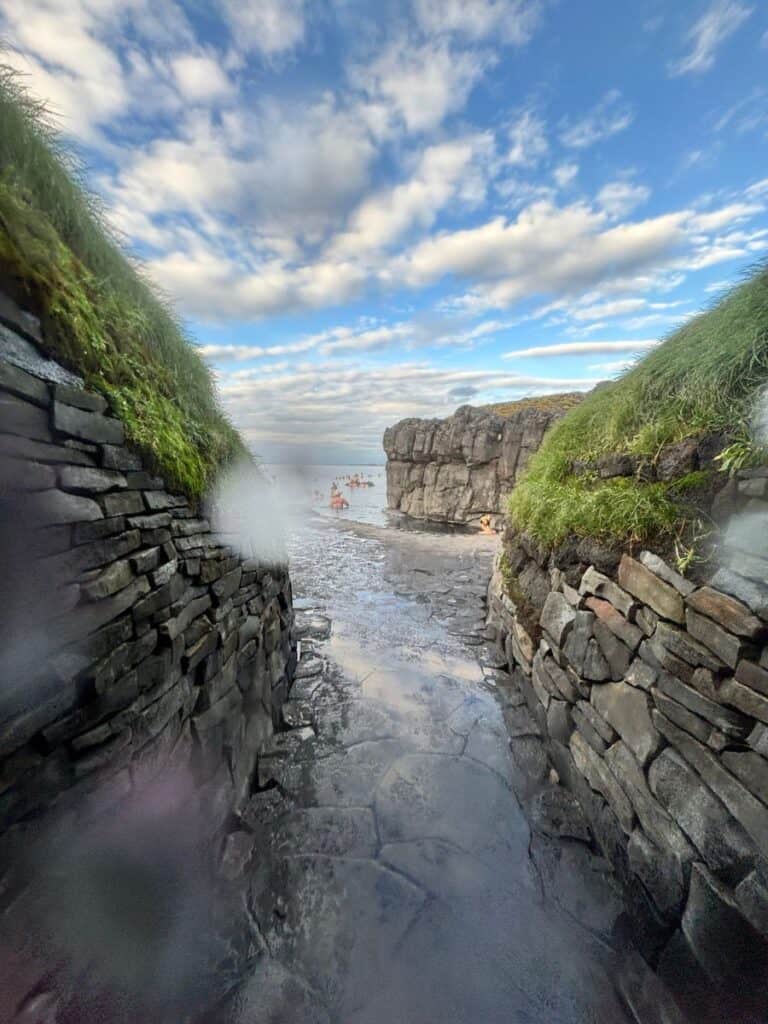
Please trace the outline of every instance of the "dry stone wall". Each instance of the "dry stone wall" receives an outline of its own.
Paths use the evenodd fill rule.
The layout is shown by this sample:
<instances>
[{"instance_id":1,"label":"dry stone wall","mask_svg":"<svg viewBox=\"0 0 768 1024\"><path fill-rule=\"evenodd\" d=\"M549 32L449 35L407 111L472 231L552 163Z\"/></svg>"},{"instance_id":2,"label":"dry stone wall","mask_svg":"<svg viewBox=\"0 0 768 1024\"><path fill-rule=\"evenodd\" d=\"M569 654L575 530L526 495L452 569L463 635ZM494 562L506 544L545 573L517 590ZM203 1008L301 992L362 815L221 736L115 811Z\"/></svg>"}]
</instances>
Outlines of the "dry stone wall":
<instances>
[{"instance_id":1,"label":"dry stone wall","mask_svg":"<svg viewBox=\"0 0 768 1024\"><path fill-rule=\"evenodd\" d=\"M764 982L768 968L768 533L768 470L745 471L728 485L730 518L718 545L719 568L694 584L651 551L621 555L584 543L581 555L592 553L596 562L559 562L525 537L508 532L489 591L489 624L506 654L514 690L524 699L510 701L511 748L532 788L545 785L553 769L560 783L577 796L590 824L592 841L612 865L624 892L636 942L692 1021L768 1020L768 994ZM638 1014L638 1020L669 1020L659 1014Z\"/></svg>"},{"instance_id":2,"label":"dry stone wall","mask_svg":"<svg viewBox=\"0 0 768 1024\"><path fill-rule=\"evenodd\" d=\"M196 818L207 869L215 875L221 855L224 875L244 822L235 816L258 781L258 754L279 723L296 662L291 587L287 569L240 556L183 495L171 493L124 443L123 428L102 397L83 388L82 380L44 355L39 323L2 297L0 315L0 759L0 1020L15 1019L8 1006L25 1006L25 991L34 993L52 968L29 915L36 902L40 849L55 864L57 834L71 851L77 838L120 818L121 807L149 808L162 778L180 778L186 821ZM152 862L163 860L162 822L152 825Z\"/></svg>"},{"instance_id":3,"label":"dry stone wall","mask_svg":"<svg viewBox=\"0 0 768 1024\"><path fill-rule=\"evenodd\" d=\"M505 513L505 500L533 453L537 450L547 429L562 413L528 407L505 417L487 410L464 406L446 419L404 419L385 431L383 444L387 457L387 494L389 507L414 518L454 523L476 524L487 514L497 524Z\"/></svg>"}]
</instances>

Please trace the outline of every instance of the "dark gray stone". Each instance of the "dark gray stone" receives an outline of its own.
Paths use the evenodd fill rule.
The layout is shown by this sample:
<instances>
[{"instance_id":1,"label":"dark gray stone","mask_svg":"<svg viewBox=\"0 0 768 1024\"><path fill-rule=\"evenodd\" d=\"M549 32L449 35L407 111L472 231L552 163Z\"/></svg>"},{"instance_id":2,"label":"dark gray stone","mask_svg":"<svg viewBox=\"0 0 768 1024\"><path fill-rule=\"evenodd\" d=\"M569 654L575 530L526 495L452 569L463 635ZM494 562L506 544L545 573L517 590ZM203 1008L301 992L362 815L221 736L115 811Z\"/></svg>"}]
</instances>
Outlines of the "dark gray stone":
<instances>
[{"instance_id":1,"label":"dark gray stone","mask_svg":"<svg viewBox=\"0 0 768 1024\"><path fill-rule=\"evenodd\" d=\"M140 457L135 453L120 445L106 444L101 447L101 454L102 464L105 469L124 471L140 471L142 468L142 463Z\"/></svg>"},{"instance_id":2,"label":"dark gray stone","mask_svg":"<svg viewBox=\"0 0 768 1024\"><path fill-rule=\"evenodd\" d=\"M559 648L563 646L573 625L576 614L574 610L561 594L556 592L550 592L547 597L541 613L540 624Z\"/></svg>"},{"instance_id":3,"label":"dark gray stone","mask_svg":"<svg viewBox=\"0 0 768 1024\"><path fill-rule=\"evenodd\" d=\"M722 754L723 765L743 782L750 791L768 805L768 760L754 751L734 750L725 750Z\"/></svg>"},{"instance_id":4,"label":"dark gray stone","mask_svg":"<svg viewBox=\"0 0 768 1024\"><path fill-rule=\"evenodd\" d=\"M631 651L599 617L594 624L594 634L601 651L609 667L611 678L616 681L622 679L628 670L632 659Z\"/></svg>"},{"instance_id":5,"label":"dark gray stone","mask_svg":"<svg viewBox=\"0 0 768 1024\"><path fill-rule=\"evenodd\" d=\"M589 642L592 637L593 625L595 618L594 614L588 611L577 611L569 635L562 649L563 654L570 664L579 675L583 675L584 664L586 659Z\"/></svg>"},{"instance_id":6,"label":"dark gray stone","mask_svg":"<svg viewBox=\"0 0 768 1024\"><path fill-rule=\"evenodd\" d=\"M86 599L93 601L107 597L121 590L129 584L134 576L129 560L115 562L102 571L95 571L95 577L81 584L81 591Z\"/></svg>"},{"instance_id":7,"label":"dark gray stone","mask_svg":"<svg viewBox=\"0 0 768 1024\"><path fill-rule=\"evenodd\" d=\"M44 382L0 358L0 389L7 391L16 396L44 407L48 406L50 399L49 388Z\"/></svg>"},{"instance_id":8,"label":"dark gray stone","mask_svg":"<svg viewBox=\"0 0 768 1024\"><path fill-rule=\"evenodd\" d=\"M690 710L664 694L658 688L654 687L651 692L656 708L668 719L702 742L707 743L713 731L712 724L701 718Z\"/></svg>"},{"instance_id":9,"label":"dark gray stone","mask_svg":"<svg viewBox=\"0 0 768 1024\"><path fill-rule=\"evenodd\" d=\"M768 698L741 684L734 679L728 679L723 682L719 690L720 699L743 713L764 723L768 723ZM750 730L747 726L743 734L747 735Z\"/></svg>"},{"instance_id":10,"label":"dark gray stone","mask_svg":"<svg viewBox=\"0 0 768 1024\"><path fill-rule=\"evenodd\" d=\"M78 523L73 526L72 541L75 546L82 544L113 537L124 532L126 528L126 522L124 517L115 517L97 520L89 523Z\"/></svg>"},{"instance_id":11,"label":"dark gray stone","mask_svg":"<svg viewBox=\"0 0 768 1024\"><path fill-rule=\"evenodd\" d=\"M636 828L630 837L628 845L628 856L630 868L640 879L661 913L673 919L679 914L685 895L685 874L682 862L667 850L654 844L642 830Z\"/></svg>"},{"instance_id":12,"label":"dark gray stone","mask_svg":"<svg viewBox=\"0 0 768 1024\"><path fill-rule=\"evenodd\" d=\"M26 400L17 397L7 392L0 391L0 432L19 436L23 438L40 442L47 442L51 440L48 410Z\"/></svg>"},{"instance_id":13,"label":"dark gray stone","mask_svg":"<svg viewBox=\"0 0 768 1024\"><path fill-rule=\"evenodd\" d=\"M53 390L55 400L63 404L74 406L82 410L99 413L105 412L107 408L107 400L101 395L65 384L55 384Z\"/></svg>"},{"instance_id":14,"label":"dark gray stone","mask_svg":"<svg viewBox=\"0 0 768 1024\"><path fill-rule=\"evenodd\" d=\"M689 608L686 611L686 622L688 630L694 637L716 654L718 658L731 668L735 668L742 657L748 657L752 649L749 644L724 629L716 623Z\"/></svg>"},{"instance_id":15,"label":"dark gray stone","mask_svg":"<svg viewBox=\"0 0 768 1024\"><path fill-rule=\"evenodd\" d=\"M97 443L122 445L124 438L124 432L122 424L119 420L105 416L99 413L90 412L57 402L53 403L53 425L58 432L84 441Z\"/></svg>"},{"instance_id":16,"label":"dark gray stone","mask_svg":"<svg viewBox=\"0 0 768 1024\"><path fill-rule=\"evenodd\" d=\"M683 757L722 802L750 836L764 858L768 859L768 809L722 766L719 757L655 711L653 718L658 729Z\"/></svg>"},{"instance_id":17,"label":"dark gray stone","mask_svg":"<svg viewBox=\"0 0 768 1024\"><path fill-rule=\"evenodd\" d=\"M13 458L37 460L42 463L66 463L87 466L95 465L95 460L87 453L67 448L56 444L39 442L26 437L14 436L0 433L0 454Z\"/></svg>"},{"instance_id":18,"label":"dark gray stone","mask_svg":"<svg viewBox=\"0 0 768 1024\"><path fill-rule=\"evenodd\" d=\"M764 668L752 661L744 659L738 664L735 674L736 681L745 686L765 696L768 696L768 669Z\"/></svg>"},{"instance_id":19,"label":"dark gray stone","mask_svg":"<svg viewBox=\"0 0 768 1024\"><path fill-rule=\"evenodd\" d=\"M732 894L702 864L693 864L688 900L682 922L683 931L697 959L714 984L725 992L738 993L764 1015L768 1012L768 990L764 984L768 965L768 943L745 918L740 911Z\"/></svg>"},{"instance_id":20,"label":"dark gray stone","mask_svg":"<svg viewBox=\"0 0 768 1024\"><path fill-rule=\"evenodd\" d=\"M23 461L18 459L6 458L0 455L0 497L14 493L24 493L49 490L55 488L57 480L54 468L37 462Z\"/></svg>"},{"instance_id":21,"label":"dark gray stone","mask_svg":"<svg viewBox=\"0 0 768 1024\"><path fill-rule=\"evenodd\" d=\"M629 669L624 678L625 682L646 691L650 691L659 675L657 670L640 659L636 658Z\"/></svg>"},{"instance_id":22,"label":"dark gray stone","mask_svg":"<svg viewBox=\"0 0 768 1024\"><path fill-rule=\"evenodd\" d=\"M726 808L676 751L667 747L650 766L648 777L651 791L696 847L701 857L713 871L728 877L739 877L756 856L755 847L744 830L730 814Z\"/></svg>"},{"instance_id":23,"label":"dark gray stone","mask_svg":"<svg viewBox=\"0 0 768 1024\"><path fill-rule=\"evenodd\" d=\"M595 682L603 682L612 678L612 671L596 639L591 638L588 642L581 675L587 680Z\"/></svg>"},{"instance_id":24,"label":"dark gray stone","mask_svg":"<svg viewBox=\"0 0 768 1024\"><path fill-rule=\"evenodd\" d=\"M55 489L38 492L25 498L21 507L28 523L33 523L37 526L89 522L103 518L102 510L94 500L83 496L71 494Z\"/></svg>"},{"instance_id":25,"label":"dark gray stone","mask_svg":"<svg viewBox=\"0 0 768 1024\"><path fill-rule=\"evenodd\" d=\"M619 741L607 750L605 760L622 786L631 803L644 830L659 848L670 853L683 863L692 860L694 856L694 850L679 827L668 813L657 801L649 789L645 777L636 760L629 749L623 742Z\"/></svg>"},{"instance_id":26,"label":"dark gray stone","mask_svg":"<svg viewBox=\"0 0 768 1024\"><path fill-rule=\"evenodd\" d=\"M571 734L570 749L577 769L585 777L591 788L604 796L626 833L631 834L635 816L632 805L618 780L606 762L588 745L578 731Z\"/></svg>"},{"instance_id":27,"label":"dark gray stone","mask_svg":"<svg viewBox=\"0 0 768 1024\"><path fill-rule=\"evenodd\" d=\"M55 383L59 382L76 386L82 386L82 378L64 368L41 353L37 346L4 325L0 325L0 358L43 380ZM22 312L19 324L30 324L30 329L21 328L27 333L39 340L39 327L34 327L36 319L29 314Z\"/></svg>"},{"instance_id":28,"label":"dark gray stone","mask_svg":"<svg viewBox=\"0 0 768 1024\"><path fill-rule=\"evenodd\" d=\"M141 492L127 490L112 494L108 494L100 499L106 516L115 516L120 515L133 516L145 510Z\"/></svg>"},{"instance_id":29,"label":"dark gray stone","mask_svg":"<svg viewBox=\"0 0 768 1024\"><path fill-rule=\"evenodd\" d=\"M147 506L151 511L161 511L169 509L181 507L187 505L187 499L183 496L170 494L164 491L146 491L144 494Z\"/></svg>"},{"instance_id":30,"label":"dark gray stone","mask_svg":"<svg viewBox=\"0 0 768 1024\"><path fill-rule=\"evenodd\" d=\"M569 743L570 735L574 728L569 704L563 701L552 700L547 711L547 732L550 738L556 740L565 746Z\"/></svg>"},{"instance_id":31,"label":"dark gray stone","mask_svg":"<svg viewBox=\"0 0 768 1024\"><path fill-rule=\"evenodd\" d=\"M745 739L753 726L745 716L719 705L700 694L669 673L662 672L657 682L658 689L667 696L713 724L722 732L737 739Z\"/></svg>"},{"instance_id":32,"label":"dark gray stone","mask_svg":"<svg viewBox=\"0 0 768 1024\"><path fill-rule=\"evenodd\" d=\"M685 631L660 621L654 636L654 644L661 644L664 648L694 667L701 666L717 671L723 669L723 662L718 658L714 657L708 648L694 639Z\"/></svg>"},{"instance_id":33,"label":"dark gray stone","mask_svg":"<svg viewBox=\"0 0 768 1024\"><path fill-rule=\"evenodd\" d=\"M644 692L623 682L619 682L592 687L591 703L602 718L608 722L623 739L636 757L641 765L645 764L658 748L660 741L660 737L651 720L651 708L649 696Z\"/></svg>"},{"instance_id":34,"label":"dark gray stone","mask_svg":"<svg viewBox=\"0 0 768 1024\"><path fill-rule=\"evenodd\" d=\"M125 487L127 482L122 474L95 468L72 466L63 466L59 471L59 483L62 489L75 492L100 493Z\"/></svg>"},{"instance_id":35,"label":"dark gray stone","mask_svg":"<svg viewBox=\"0 0 768 1024\"><path fill-rule=\"evenodd\" d=\"M591 837L589 826L579 803L575 796L561 786L551 786L543 789L530 800L529 811L531 827L542 834L554 838L566 838L589 842Z\"/></svg>"}]
</instances>

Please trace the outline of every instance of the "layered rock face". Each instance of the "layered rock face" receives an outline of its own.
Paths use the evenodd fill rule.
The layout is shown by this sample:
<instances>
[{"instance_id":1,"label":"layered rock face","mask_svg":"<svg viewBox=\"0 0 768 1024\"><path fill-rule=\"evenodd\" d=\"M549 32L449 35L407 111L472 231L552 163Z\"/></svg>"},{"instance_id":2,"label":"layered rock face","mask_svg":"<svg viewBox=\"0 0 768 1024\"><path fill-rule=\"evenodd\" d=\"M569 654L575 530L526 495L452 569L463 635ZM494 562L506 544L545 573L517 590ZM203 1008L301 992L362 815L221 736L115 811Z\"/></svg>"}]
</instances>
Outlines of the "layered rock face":
<instances>
[{"instance_id":1,"label":"layered rock face","mask_svg":"<svg viewBox=\"0 0 768 1024\"><path fill-rule=\"evenodd\" d=\"M93 956L84 935L118 943L114 932L101 932L100 907L114 898L114 917L127 932L146 914L148 954L159 959L135 974L143 987L150 976L171 992L171 973L193 993L194 978L158 964L177 940L191 964L203 964L189 952L210 879L223 871L242 823L235 816L257 782L257 754L278 725L296 662L291 587L287 570L240 557L182 495L170 493L123 442L123 425L107 411L107 402L38 349L39 323L4 299L0 303L0 557L0 895L3 916L0 937L0 1020L16 1019L11 1009L39 1003L51 1016L20 1015L19 1020L91 1020L68 1007L80 985L60 949ZM174 898L167 925L154 920L147 902L155 874L157 907ZM131 885L141 874L140 907L129 908ZM151 938L160 934L168 944L152 953ZM189 935L176 934L177 916Z\"/></svg>"},{"instance_id":2,"label":"layered rock face","mask_svg":"<svg viewBox=\"0 0 768 1024\"><path fill-rule=\"evenodd\" d=\"M506 417L488 410L464 406L446 419L405 419L385 431L383 444L387 457L387 494L389 508L416 518L446 522L476 524L487 514L495 524L504 516L504 501L552 422L564 413L527 407Z\"/></svg>"},{"instance_id":3,"label":"layered rock face","mask_svg":"<svg viewBox=\"0 0 768 1024\"><path fill-rule=\"evenodd\" d=\"M764 1020L768 1015L768 994L763 983L768 963L768 534L768 470L745 471L729 485L731 515L719 538L719 568L704 581L691 583L650 550L620 556L584 542L568 563L544 552L524 536L508 534L489 592L490 622L505 652L524 717L511 701L516 730L511 750L535 788L554 768L561 783L577 796L591 826L591 840L609 861L625 893L636 942L693 1021Z\"/></svg>"}]
</instances>

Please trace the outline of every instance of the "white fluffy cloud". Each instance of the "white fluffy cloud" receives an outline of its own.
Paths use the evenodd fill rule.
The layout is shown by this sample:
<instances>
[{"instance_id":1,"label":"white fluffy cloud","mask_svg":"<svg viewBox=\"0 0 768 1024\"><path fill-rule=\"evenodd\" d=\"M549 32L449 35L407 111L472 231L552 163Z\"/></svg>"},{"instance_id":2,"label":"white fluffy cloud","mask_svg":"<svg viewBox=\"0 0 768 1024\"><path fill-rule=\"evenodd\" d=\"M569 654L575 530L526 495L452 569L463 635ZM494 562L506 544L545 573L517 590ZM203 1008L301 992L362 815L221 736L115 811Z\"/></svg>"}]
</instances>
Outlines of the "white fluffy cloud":
<instances>
[{"instance_id":1,"label":"white fluffy cloud","mask_svg":"<svg viewBox=\"0 0 768 1024\"><path fill-rule=\"evenodd\" d=\"M336 237L330 250L335 257L347 255L363 256L391 243L414 226L424 229L431 227L439 211L452 199L474 203L483 199L485 194L486 165L493 152L493 137L489 132L430 146L423 149L413 174L406 181L373 194L362 202L353 213L346 230Z\"/></svg>"},{"instance_id":2,"label":"white fluffy cloud","mask_svg":"<svg viewBox=\"0 0 768 1024\"><path fill-rule=\"evenodd\" d=\"M427 132L439 126L447 116L464 108L471 91L495 59L490 52L471 49L455 49L446 39L429 39L420 43L402 36L384 48L373 60L353 67L350 73L353 84L364 93L372 107L369 113L371 125L385 135L402 128L411 133Z\"/></svg>"},{"instance_id":3,"label":"white fluffy cloud","mask_svg":"<svg viewBox=\"0 0 768 1024\"><path fill-rule=\"evenodd\" d=\"M630 213L638 206L646 202L650 196L650 188L627 181L615 181L607 184L600 189L597 196L597 203L613 218L618 219L624 217Z\"/></svg>"},{"instance_id":4,"label":"white fluffy cloud","mask_svg":"<svg viewBox=\"0 0 768 1024\"><path fill-rule=\"evenodd\" d=\"M178 88L184 99L192 103L216 100L231 95L234 90L233 84L221 67L220 63L215 57L202 54L185 54L172 59L171 67Z\"/></svg>"},{"instance_id":5,"label":"white fluffy cloud","mask_svg":"<svg viewBox=\"0 0 768 1024\"><path fill-rule=\"evenodd\" d=\"M696 21L687 34L686 40L690 46L690 52L670 66L670 74L677 76L692 73L701 73L710 70L714 65L717 51L723 43L735 33L751 14L753 9L733 0L715 0L700 18Z\"/></svg>"},{"instance_id":6,"label":"white fluffy cloud","mask_svg":"<svg viewBox=\"0 0 768 1024\"><path fill-rule=\"evenodd\" d=\"M528 167L535 166L543 156L547 154L549 147L547 140L544 122L531 110L527 110L512 124L509 130L509 149L506 156L507 162L513 166L520 167Z\"/></svg>"},{"instance_id":7,"label":"white fluffy cloud","mask_svg":"<svg viewBox=\"0 0 768 1024\"><path fill-rule=\"evenodd\" d=\"M413 287L429 284L447 275L485 281L484 295L490 304L505 306L531 295L574 291L596 284L603 278L640 270L646 266L655 266L675 253L685 241L685 213L673 213L643 221L606 227L606 215L579 203L561 209L548 202L540 202L525 208L514 222L499 216L477 228L440 234L419 244L403 257L398 268L404 280Z\"/></svg>"},{"instance_id":8,"label":"white fluffy cloud","mask_svg":"<svg viewBox=\"0 0 768 1024\"><path fill-rule=\"evenodd\" d=\"M575 122L565 125L560 134L561 141L566 147L579 149L588 147L600 141L624 130L632 123L633 115L631 108L623 101L621 94L618 90L614 89L607 92L592 110Z\"/></svg>"},{"instance_id":9,"label":"white fluffy cloud","mask_svg":"<svg viewBox=\"0 0 768 1024\"><path fill-rule=\"evenodd\" d=\"M251 2L244 0L219 0L222 11L229 22L234 39L239 47L259 53L268 58L276 57L294 49L305 40L306 14L304 0L258 0Z\"/></svg>"},{"instance_id":10,"label":"white fluffy cloud","mask_svg":"<svg viewBox=\"0 0 768 1024\"><path fill-rule=\"evenodd\" d=\"M541 358L547 358L573 355L578 356L588 354L600 354L616 352L639 352L648 350L659 344L656 339L629 339L604 341L600 340L562 343L530 347L513 351L503 354L502 359Z\"/></svg>"},{"instance_id":11,"label":"white fluffy cloud","mask_svg":"<svg viewBox=\"0 0 768 1024\"><path fill-rule=\"evenodd\" d=\"M513 44L523 44L529 41L540 19L542 5L536 0L415 0L414 8L420 27L429 34L455 33L474 41L484 40L490 38Z\"/></svg>"}]
</instances>

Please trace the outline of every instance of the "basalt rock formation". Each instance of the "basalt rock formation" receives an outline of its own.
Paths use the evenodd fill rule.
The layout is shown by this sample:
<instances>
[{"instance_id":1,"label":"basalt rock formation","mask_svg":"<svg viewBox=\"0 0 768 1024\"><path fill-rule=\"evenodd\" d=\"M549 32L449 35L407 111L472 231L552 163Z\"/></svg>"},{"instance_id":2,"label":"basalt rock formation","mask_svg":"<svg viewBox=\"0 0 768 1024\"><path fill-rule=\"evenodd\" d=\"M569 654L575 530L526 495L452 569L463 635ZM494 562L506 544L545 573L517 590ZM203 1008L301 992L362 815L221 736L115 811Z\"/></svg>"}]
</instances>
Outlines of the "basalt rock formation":
<instances>
[{"instance_id":1,"label":"basalt rock formation","mask_svg":"<svg viewBox=\"0 0 768 1024\"><path fill-rule=\"evenodd\" d=\"M291 586L286 568L242 557L181 494L170 493L123 442L123 427L102 396L86 389L79 377L47 357L39 322L3 297L0 304L0 808L0 1020L85 1020L170 1019L198 1008L196 986L205 969L249 956L247 939L228 943L213 922L215 878L226 878L252 826L241 813L258 781L258 753L279 726L296 661ZM95 942L111 945L121 976L102 979L113 1001L101 1002L83 988L94 981ZM137 988L148 1003L136 1003Z\"/></svg>"},{"instance_id":2,"label":"basalt rock formation","mask_svg":"<svg viewBox=\"0 0 768 1024\"><path fill-rule=\"evenodd\" d=\"M538 450L547 428L566 411L551 400L543 407L525 401L504 414L494 410L463 406L447 419L404 419L385 431L383 444L387 457L387 495L389 508L414 518L461 524L476 524L487 515L495 525L504 517L505 500L533 453Z\"/></svg>"}]
</instances>

